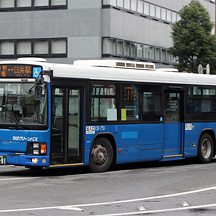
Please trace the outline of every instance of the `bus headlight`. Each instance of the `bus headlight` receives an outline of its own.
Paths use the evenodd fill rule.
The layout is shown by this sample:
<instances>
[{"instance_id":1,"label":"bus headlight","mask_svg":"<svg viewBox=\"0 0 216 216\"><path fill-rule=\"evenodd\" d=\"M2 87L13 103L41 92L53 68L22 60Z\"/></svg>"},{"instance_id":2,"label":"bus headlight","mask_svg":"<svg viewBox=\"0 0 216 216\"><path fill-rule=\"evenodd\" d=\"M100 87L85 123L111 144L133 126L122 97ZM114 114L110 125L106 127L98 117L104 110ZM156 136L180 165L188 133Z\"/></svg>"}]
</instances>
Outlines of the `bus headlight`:
<instances>
[{"instance_id":1,"label":"bus headlight","mask_svg":"<svg viewBox=\"0 0 216 216\"><path fill-rule=\"evenodd\" d=\"M35 143L28 142L27 145L26 155L46 155L47 151L47 147L46 143L37 143L33 142Z\"/></svg>"}]
</instances>

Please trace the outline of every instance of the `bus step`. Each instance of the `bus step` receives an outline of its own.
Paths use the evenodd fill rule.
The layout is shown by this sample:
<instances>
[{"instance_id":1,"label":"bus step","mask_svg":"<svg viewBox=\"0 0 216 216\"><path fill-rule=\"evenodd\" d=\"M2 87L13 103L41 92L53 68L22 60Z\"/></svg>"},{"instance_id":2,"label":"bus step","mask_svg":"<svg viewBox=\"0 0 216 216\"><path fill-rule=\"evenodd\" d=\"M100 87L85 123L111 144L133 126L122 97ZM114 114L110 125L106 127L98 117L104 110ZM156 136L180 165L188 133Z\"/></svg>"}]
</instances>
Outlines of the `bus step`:
<instances>
[{"instance_id":1,"label":"bus step","mask_svg":"<svg viewBox=\"0 0 216 216\"><path fill-rule=\"evenodd\" d=\"M171 155L163 156L163 158L178 157L183 157L183 154L178 154L180 155Z\"/></svg>"}]
</instances>

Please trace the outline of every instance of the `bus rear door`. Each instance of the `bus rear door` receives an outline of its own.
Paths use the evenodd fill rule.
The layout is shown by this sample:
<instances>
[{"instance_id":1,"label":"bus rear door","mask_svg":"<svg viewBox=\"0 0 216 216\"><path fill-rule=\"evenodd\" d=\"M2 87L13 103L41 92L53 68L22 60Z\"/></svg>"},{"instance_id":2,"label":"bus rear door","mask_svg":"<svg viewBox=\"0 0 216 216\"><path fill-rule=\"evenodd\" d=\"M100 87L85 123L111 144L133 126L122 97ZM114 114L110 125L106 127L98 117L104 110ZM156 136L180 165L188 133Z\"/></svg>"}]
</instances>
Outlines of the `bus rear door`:
<instances>
[{"instance_id":1,"label":"bus rear door","mask_svg":"<svg viewBox=\"0 0 216 216\"><path fill-rule=\"evenodd\" d=\"M183 112L184 108L183 103L184 95L184 91L182 90L168 89L170 90L165 90L164 95L164 151L163 158L170 159L173 157L182 157L183 155L183 135L184 131Z\"/></svg>"}]
</instances>

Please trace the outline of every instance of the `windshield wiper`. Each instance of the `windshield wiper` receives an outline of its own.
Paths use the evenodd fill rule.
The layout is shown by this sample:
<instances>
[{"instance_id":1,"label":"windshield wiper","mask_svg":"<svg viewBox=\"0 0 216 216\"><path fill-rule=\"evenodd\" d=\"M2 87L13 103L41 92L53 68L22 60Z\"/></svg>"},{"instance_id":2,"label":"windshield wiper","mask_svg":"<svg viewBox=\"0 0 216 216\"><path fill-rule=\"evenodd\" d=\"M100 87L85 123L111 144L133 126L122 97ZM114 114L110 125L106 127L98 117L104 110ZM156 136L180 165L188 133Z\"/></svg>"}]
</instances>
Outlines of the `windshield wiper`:
<instances>
[{"instance_id":1,"label":"windshield wiper","mask_svg":"<svg viewBox=\"0 0 216 216\"><path fill-rule=\"evenodd\" d=\"M8 105L3 105L5 106L0 106L0 107L8 112L9 112L10 116L8 117L12 118L15 123L17 127L17 129L23 129L23 128L18 121L16 117L16 113L14 111L10 110L9 109L7 106Z\"/></svg>"}]
</instances>

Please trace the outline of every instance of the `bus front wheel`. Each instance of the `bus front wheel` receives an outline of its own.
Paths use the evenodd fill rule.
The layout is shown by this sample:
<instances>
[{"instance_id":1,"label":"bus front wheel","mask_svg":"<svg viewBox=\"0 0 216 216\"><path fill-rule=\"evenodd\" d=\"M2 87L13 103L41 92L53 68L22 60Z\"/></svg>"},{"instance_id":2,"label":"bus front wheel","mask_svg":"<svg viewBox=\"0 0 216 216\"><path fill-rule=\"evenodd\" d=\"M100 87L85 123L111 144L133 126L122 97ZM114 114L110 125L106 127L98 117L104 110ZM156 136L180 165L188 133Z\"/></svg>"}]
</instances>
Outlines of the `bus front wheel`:
<instances>
[{"instance_id":1,"label":"bus front wheel","mask_svg":"<svg viewBox=\"0 0 216 216\"><path fill-rule=\"evenodd\" d=\"M198 149L198 154L199 160L203 163L208 163L212 160L213 152L214 150L212 137L208 134L204 134L201 138L199 142Z\"/></svg>"},{"instance_id":2,"label":"bus front wheel","mask_svg":"<svg viewBox=\"0 0 216 216\"><path fill-rule=\"evenodd\" d=\"M89 167L90 168L92 172L103 172L107 171L110 167L112 163L113 159L113 149L111 144L109 140L103 137L98 137L100 138L96 138L90 152L90 156Z\"/></svg>"}]
</instances>

